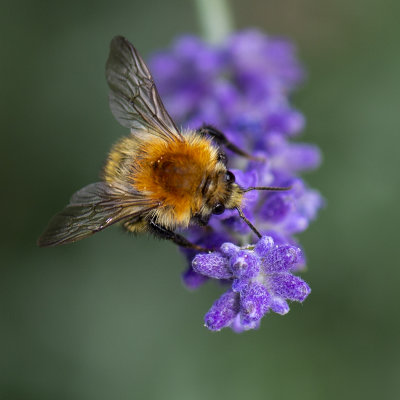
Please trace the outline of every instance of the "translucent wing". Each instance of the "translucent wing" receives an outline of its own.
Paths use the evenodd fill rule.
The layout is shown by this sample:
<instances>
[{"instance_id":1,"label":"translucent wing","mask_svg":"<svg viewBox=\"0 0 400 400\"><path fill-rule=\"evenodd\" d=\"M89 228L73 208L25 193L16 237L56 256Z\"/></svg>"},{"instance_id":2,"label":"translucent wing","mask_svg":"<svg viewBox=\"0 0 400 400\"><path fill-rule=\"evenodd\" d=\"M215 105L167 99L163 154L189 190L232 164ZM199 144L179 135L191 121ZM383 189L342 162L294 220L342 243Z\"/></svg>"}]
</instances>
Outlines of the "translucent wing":
<instances>
[{"instance_id":1,"label":"translucent wing","mask_svg":"<svg viewBox=\"0 0 400 400\"><path fill-rule=\"evenodd\" d=\"M183 140L181 135L175 124L165 109L158 92L152 77L145 63L131 43L122 36L117 36L112 41L110 47L110 53L106 65L106 76L108 84L111 90L109 99L111 111L119 123L125 127L135 130L145 130L166 140Z\"/></svg>"},{"instance_id":2,"label":"translucent wing","mask_svg":"<svg viewBox=\"0 0 400 400\"><path fill-rule=\"evenodd\" d=\"M42 247L59 245L77 241L93 234L125 218L143 214L156 208L159 205L150 201L139 193L118 185L112 185L102 182L98 182L89 185L83 188L74 194L66 208L52 218L47 228L38 241L38 245Z\"/></svg>"}]
</instances>

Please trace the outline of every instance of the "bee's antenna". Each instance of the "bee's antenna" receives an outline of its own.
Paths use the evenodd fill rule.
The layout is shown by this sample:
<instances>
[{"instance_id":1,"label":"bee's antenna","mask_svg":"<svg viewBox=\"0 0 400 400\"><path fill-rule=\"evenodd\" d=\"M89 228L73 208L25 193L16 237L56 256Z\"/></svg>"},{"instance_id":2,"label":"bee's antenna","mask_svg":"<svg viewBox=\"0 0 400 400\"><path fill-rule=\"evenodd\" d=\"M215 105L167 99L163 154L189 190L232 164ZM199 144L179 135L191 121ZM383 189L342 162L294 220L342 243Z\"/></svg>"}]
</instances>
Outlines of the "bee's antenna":
<instances>
[{"instance_id":1,"label":"bee's antenna","mask_svg":"<svg viewBox=\"0 0 400 400\"><path fill-rule=\"evenodd\" d=\"M248 192L254 190L258 190L275 191L286 191L292 189L292 187L291 186L287 187L271 187L267 186L269 187L250 187L246 189L243 189L243 192Z\"/></svg>"},{"instance_id":2,"label":"bee's antenna","mask_svg":"<svg viewBox=\"0 0 400 400\"><path fill-rule=\"evenodd\" d=\"M259 238L263 237L262 236L260 233L254 226L245 216L242 210L238 205L236 208L239 214L239 215L250 228L257 236Z\"/></svg>"}]
</instances>

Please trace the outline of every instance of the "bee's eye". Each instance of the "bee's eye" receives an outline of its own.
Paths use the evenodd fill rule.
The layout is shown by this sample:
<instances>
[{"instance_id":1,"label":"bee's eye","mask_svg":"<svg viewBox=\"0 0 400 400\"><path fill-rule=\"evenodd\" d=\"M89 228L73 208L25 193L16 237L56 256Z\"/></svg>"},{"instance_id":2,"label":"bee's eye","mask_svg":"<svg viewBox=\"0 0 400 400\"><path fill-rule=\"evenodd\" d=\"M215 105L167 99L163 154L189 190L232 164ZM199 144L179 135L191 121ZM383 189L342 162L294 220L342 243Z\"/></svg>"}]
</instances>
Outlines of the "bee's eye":
<instances>
[{"instance_id":1,"label":"bee's eye","mask_svg":"<svg viewBox=\"0 0 400 400\"><path fill-rule=\"evenodd\" d=\"M212 213L216 215L218 215L222 214L225 210L225 206L223 204L219 203L217 203L213 208Z\"/></svg>"},{"instance_id":2,"label":"bee's eye","mask_svg":"<svg viewBox=\"0 0 400 400\"><path fill-rule=\"evenodd\" d=\"M235 176L231 171L227 171L225 175L225 181L228 183L234 183L235 181Z\"/></svg>"}]
</instances>

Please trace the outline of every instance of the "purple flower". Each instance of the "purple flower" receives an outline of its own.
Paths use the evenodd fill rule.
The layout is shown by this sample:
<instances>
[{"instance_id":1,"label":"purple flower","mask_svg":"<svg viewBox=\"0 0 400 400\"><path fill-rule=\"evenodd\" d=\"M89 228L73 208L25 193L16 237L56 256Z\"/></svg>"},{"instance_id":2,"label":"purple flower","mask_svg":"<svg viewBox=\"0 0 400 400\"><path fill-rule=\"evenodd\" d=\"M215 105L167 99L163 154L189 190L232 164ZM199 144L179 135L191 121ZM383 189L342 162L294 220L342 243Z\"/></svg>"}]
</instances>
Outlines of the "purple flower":
<instances>
[{"instance_id":1,"label":"purple flower","mask_svg":"<svg viewBox=\"0 0 400 400\"><path fill-rule=\"evenodd\" d=\"M305 258L294 236L305 230L323 205L323 200L318 191L310 188L299 176L300 172L317 168L321 160L320 150L314 145L291 140L305 128L305 118L290 102L290 94L304 81L305 73L297 58L295 46L287 40L269 36L257 30L248 30L233 34L218 46L211 45L194 36L181 37L170 48L154 55L150 63L150 68L167 109L179 126L196 130L204 124L213 125L224 133L228 140L249 153L258 157L261 161L251 161L227 151L229 169L234 173L237 182L241 187L270 186L291 187L286 191L251 191L246 193L242 206L243 212L263 236L253 247L255 235L238 215L237 210L227 210L221 215L212 215L207 228L193 227L182 233L192 242L206 248L220 250L207 254L182 248L190 266L181 276L188 289L196 289L210 279L230 284L231 288L212 307L206 316L206 325L213 331L229 325L236 332L257 328L263 315L271 311L282 315L290 311L286 300L303 301L310 291L306 283L291 273L301 270L305 264Z\"/></svg>"},{"instance_id":2,"label":"purple flower","mask_svg":"<svg viewBox=\"0 0 400 400\"><path fill-rule=\"evenodd\" d=\"M232 289L222 295L213 305L205 317L205 324L211 330L218 330L229 326L238 331L250 329L258 326L262 317L270 311L283 315L290 311L286 300L303 302L310 292L309 286L300 278L291 273L297 269L297 265L302 259L301 250L297 247L289 245L277 245L271 237L265 235L254 245L240 248L231 243L226 243L221 246L220 251L207 254L197 254L192 263L193 269L198 273L211 278L232 280Z\"/></svg>"},{"instance_id":3,"label":"purple flower","mask_svg":"<svg viewBox=\"0 0 400 400\"><path fill-rule=\"evenodd\" d=\"M230 131L235 135L243 133L243 129L251 132L249 139L255 139L255 133L262 137L266 132L277 132L283 135L294 135L300 132L304 125L304 117L290 106L288 94L299 85L305 75L296 57L293 45L285 40L270 37L254 29L235 34L219 47L214 47L193 36L188 36L178 39L169 51L162 51L153 56L150 64L156 83L170 113L180 124L196 129L205 122Z\"/></svg>"}]
</instances>

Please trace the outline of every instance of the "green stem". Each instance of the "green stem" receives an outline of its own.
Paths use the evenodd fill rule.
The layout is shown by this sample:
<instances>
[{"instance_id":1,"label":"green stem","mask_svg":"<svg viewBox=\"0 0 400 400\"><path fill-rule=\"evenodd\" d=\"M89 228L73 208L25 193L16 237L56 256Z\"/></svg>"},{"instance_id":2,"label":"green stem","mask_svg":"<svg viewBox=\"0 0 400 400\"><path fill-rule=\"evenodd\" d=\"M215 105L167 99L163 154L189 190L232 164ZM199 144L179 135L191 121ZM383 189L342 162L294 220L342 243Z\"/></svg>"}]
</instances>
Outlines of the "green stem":
<instances>
[{"instance_id":1,"label":"green stem","mask_svg":"<svg viewBox=\"0 0 400 400\"><path fill-rule=\"evenodd\" d=\"M229 0L195 0L202 30L204 38L209 42L215 44L222 42L233 30L233 13L229 4Z\"/></svg>"}]
</instances>

